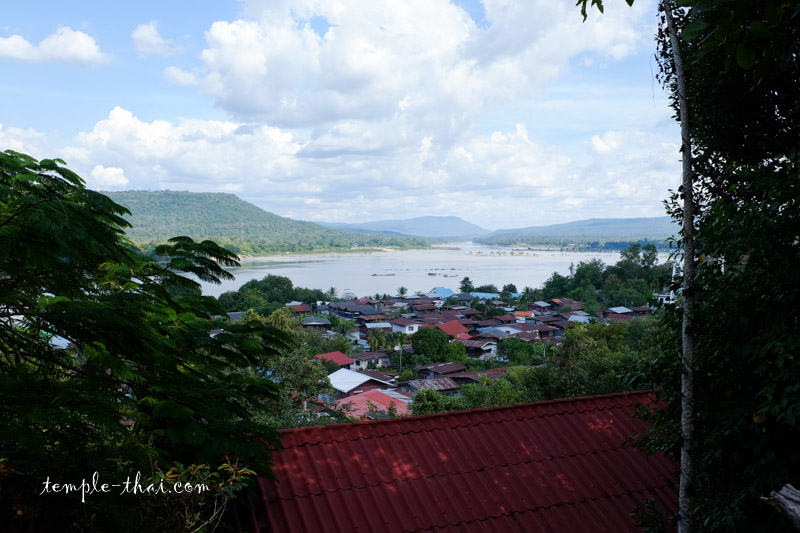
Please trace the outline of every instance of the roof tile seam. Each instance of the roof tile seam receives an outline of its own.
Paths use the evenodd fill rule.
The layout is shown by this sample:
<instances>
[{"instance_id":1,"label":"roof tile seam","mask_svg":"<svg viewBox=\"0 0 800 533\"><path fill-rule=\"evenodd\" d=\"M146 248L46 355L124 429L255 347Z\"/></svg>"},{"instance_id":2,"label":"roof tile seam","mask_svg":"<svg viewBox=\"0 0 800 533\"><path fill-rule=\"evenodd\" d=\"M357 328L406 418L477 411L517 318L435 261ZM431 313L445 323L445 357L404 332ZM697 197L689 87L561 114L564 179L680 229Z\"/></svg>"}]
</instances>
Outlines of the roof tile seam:
<instances>
[{"instance_id":1,"label":"roof tile seam","mask_svg":"<svg viewBox=\"0 0 800 533\"><path fill-rule=\"evenodd\" d=\"M561 411L553 413L543 413L538 415L513 417L509 418L500 418L488 420L483 420L472 423L465 423L450 425L443 427L438 427L418 429L410 429L406 431L386 432L386 433L366 435L359 435L355 438L323 440L303 443L291 446L287 446L283 449L294 448L300 448L308 446L313 446L379 438L420 433L424 433L470 427L540 418L590 412L634 407L641 404L641 401L633 404L606 406L599 406L594 408L580 409L575 409L568 411ZM332 431L337 427L336 425L324 426L330 427ZM387 421L381 421L377 423L384 423ZM315 427L316 430L319 431L319 427ZM630 418L634 418L633 414Z\"/></svg>"},{"instance_id":2,"label":"roof tile seam","mask_svg":"<svg viewBox=\"0 0 800 533\"><path fill-rule=\"evenodd\" d=\"M294 494L288 497L268 498L262 498L267 502L287 501L297 499L304 499L319 496L323 494L362 490L369 488L421 480L463 475L509 467L515 467L555 461L570 458L602 454L618 451L628 447L625 445L619 446L566 454L555 456L551 455L546 457L479 467L474 469L445 472L424 476L398 478L387 481L357 485L352 484L346 487L332 490L328 489L302 494Z\"/></svg>"},{"instance_id":3,"label":"roof tile seam","mask_svg":"<svg viewBox=\"0 0 800 533\"><path fill-rule=\"evenodd\" d=\"M432 531L435 529L443 529L447 527L456 527L477 522L483 522L526 512L537 512L567 506L573 506L584 503L642 494L660 489L670 488L673 486L667 483L665 484L612 494L607 494L591 498L582 498L577 500L557 503L550 505L542 506L526 509L515 510L508 512L474 519L435 525L425 528L403 530L403 533L413 533L425 531Z\"/></svg>"}]
</instances>

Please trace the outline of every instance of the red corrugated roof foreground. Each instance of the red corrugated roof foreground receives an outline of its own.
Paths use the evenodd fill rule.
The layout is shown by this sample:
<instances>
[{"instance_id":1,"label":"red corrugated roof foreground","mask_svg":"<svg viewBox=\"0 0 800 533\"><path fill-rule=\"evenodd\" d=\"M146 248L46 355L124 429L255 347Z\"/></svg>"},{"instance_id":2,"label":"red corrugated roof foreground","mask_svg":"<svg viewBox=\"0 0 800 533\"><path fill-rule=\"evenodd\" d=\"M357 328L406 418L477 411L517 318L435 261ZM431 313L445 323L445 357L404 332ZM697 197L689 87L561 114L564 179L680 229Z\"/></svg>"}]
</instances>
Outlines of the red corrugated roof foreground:
<instances>
[{"instance_id":1,"label":"red corrugated roof foreground","mask_svg":"<svg viewBox=\"0 0 800 533\"><path fill-rule=\"evenodd\" d=\"M274 453L276 481L260 479L261 506L254 510L254 530L327 532L416 531L621 532L637 530L630 511L649 498L667 510L675 509L676 491L670 481L677 467L663 456L646 456L625 443L648 430L647 423L632 417L638 405L654 402L649 392L634 392L408 418L286 430L281 432L284 449Z\"/></svg>"}]
</instances>

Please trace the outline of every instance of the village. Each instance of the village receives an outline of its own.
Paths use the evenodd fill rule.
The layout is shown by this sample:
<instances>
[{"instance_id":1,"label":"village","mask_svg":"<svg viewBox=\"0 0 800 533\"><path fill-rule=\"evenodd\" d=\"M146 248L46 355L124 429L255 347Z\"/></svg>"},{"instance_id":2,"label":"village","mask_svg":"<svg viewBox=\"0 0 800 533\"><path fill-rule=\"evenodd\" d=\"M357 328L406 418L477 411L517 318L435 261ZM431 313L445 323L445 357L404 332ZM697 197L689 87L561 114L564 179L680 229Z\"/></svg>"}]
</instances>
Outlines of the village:
<instances>
[{"instance_id":1,"label":"village","mask_svg":"<svg viewBox=\"0 0 800 533\"><path fill-rule=\"evenodd\" d=\"M546 353L547 347L560 345L565 331L580 324L625 322L651 313L655 308L646 305L629 308L620 306L605 309L594 315L584 311L584 303L566 297L514 305L509 303L521 300L523 293L506 294L477 292L459 293L444 287L435 287L425 294L398 296L387 300L364 297L342 302L322 302L313 306L295 301L286 303L286 308L302 322L302 328L315 330L329 337L335 335L331 320L341 319L353 322L346 335L352 346L349 354L338 351L315 354L314 358L322 360L331 371L328 376L334 392L319 399L341 408L352 418L381 418L411 414L410 404L418 391L431 389L445 395L459 395L462 385L498 380L512 367L507 358L498 353L498 344L505 339L515 339L537 347L541 353ZM414 364L414 336L427 329L442 331L458 358L427 364ZM376 348L388 340L391 346L382 350ZM230 313L239 319L242 313Z\"/></svg>"}]
</instances>

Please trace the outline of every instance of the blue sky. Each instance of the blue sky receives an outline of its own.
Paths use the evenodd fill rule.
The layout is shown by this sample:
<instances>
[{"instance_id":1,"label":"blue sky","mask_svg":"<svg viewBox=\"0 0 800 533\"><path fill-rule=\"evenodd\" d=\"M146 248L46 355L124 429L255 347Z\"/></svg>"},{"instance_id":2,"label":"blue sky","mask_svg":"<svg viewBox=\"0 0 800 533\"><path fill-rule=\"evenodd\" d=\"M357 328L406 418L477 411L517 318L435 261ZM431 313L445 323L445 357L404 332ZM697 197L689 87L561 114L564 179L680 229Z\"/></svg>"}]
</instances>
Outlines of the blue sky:
<instances>
[{"instance_id":1,"label":"blue sky","mask_svg":"<svg viewBox=\"0 0 800 533\"><path fill-rule=\"evenodd\" d=\"M41 157L61 157L93 187L101 190L162 189L233 193L271 212L303 220L349 222L439 214L459 216L490 229L546 224L593 217L663 216L662 200L679 182L678 133L661 87L653 81L655 13L654 2L612 3L583 23L574 2L482 0L408 0L404 2L347 0L249 0L189 2L1 2L0 44L0 149L13 149Z\"/></svg>"}]
</instances>

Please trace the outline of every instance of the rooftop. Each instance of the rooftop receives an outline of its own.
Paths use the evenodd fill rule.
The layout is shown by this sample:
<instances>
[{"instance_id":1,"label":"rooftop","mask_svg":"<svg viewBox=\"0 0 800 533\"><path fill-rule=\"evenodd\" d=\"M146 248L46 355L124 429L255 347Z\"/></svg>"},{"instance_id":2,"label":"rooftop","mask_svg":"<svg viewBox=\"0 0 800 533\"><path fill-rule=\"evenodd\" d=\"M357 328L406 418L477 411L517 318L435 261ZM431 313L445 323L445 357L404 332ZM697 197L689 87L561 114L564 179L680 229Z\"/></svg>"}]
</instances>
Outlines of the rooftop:
<instances>
[{"instance_id":1,"label":"rooftop","mask_svg":"<svg viewBox=\"0 0 800 533\"><path fill-rule=\"evenodd\" d=\"M649 430L646 422L632 417L638 405L654 402L649 392L634 392L407 418L285 430L281 432L284 449L274 452L276 481L260 478L261 503L253 515L252 530L285 531L434 531L622 532L637 530L631 510L651 498L659 507L674 511L677 491L670 481L676 470L674 463L664 457L643 455L625 442Z\"/></svg>"}]
</instances>

